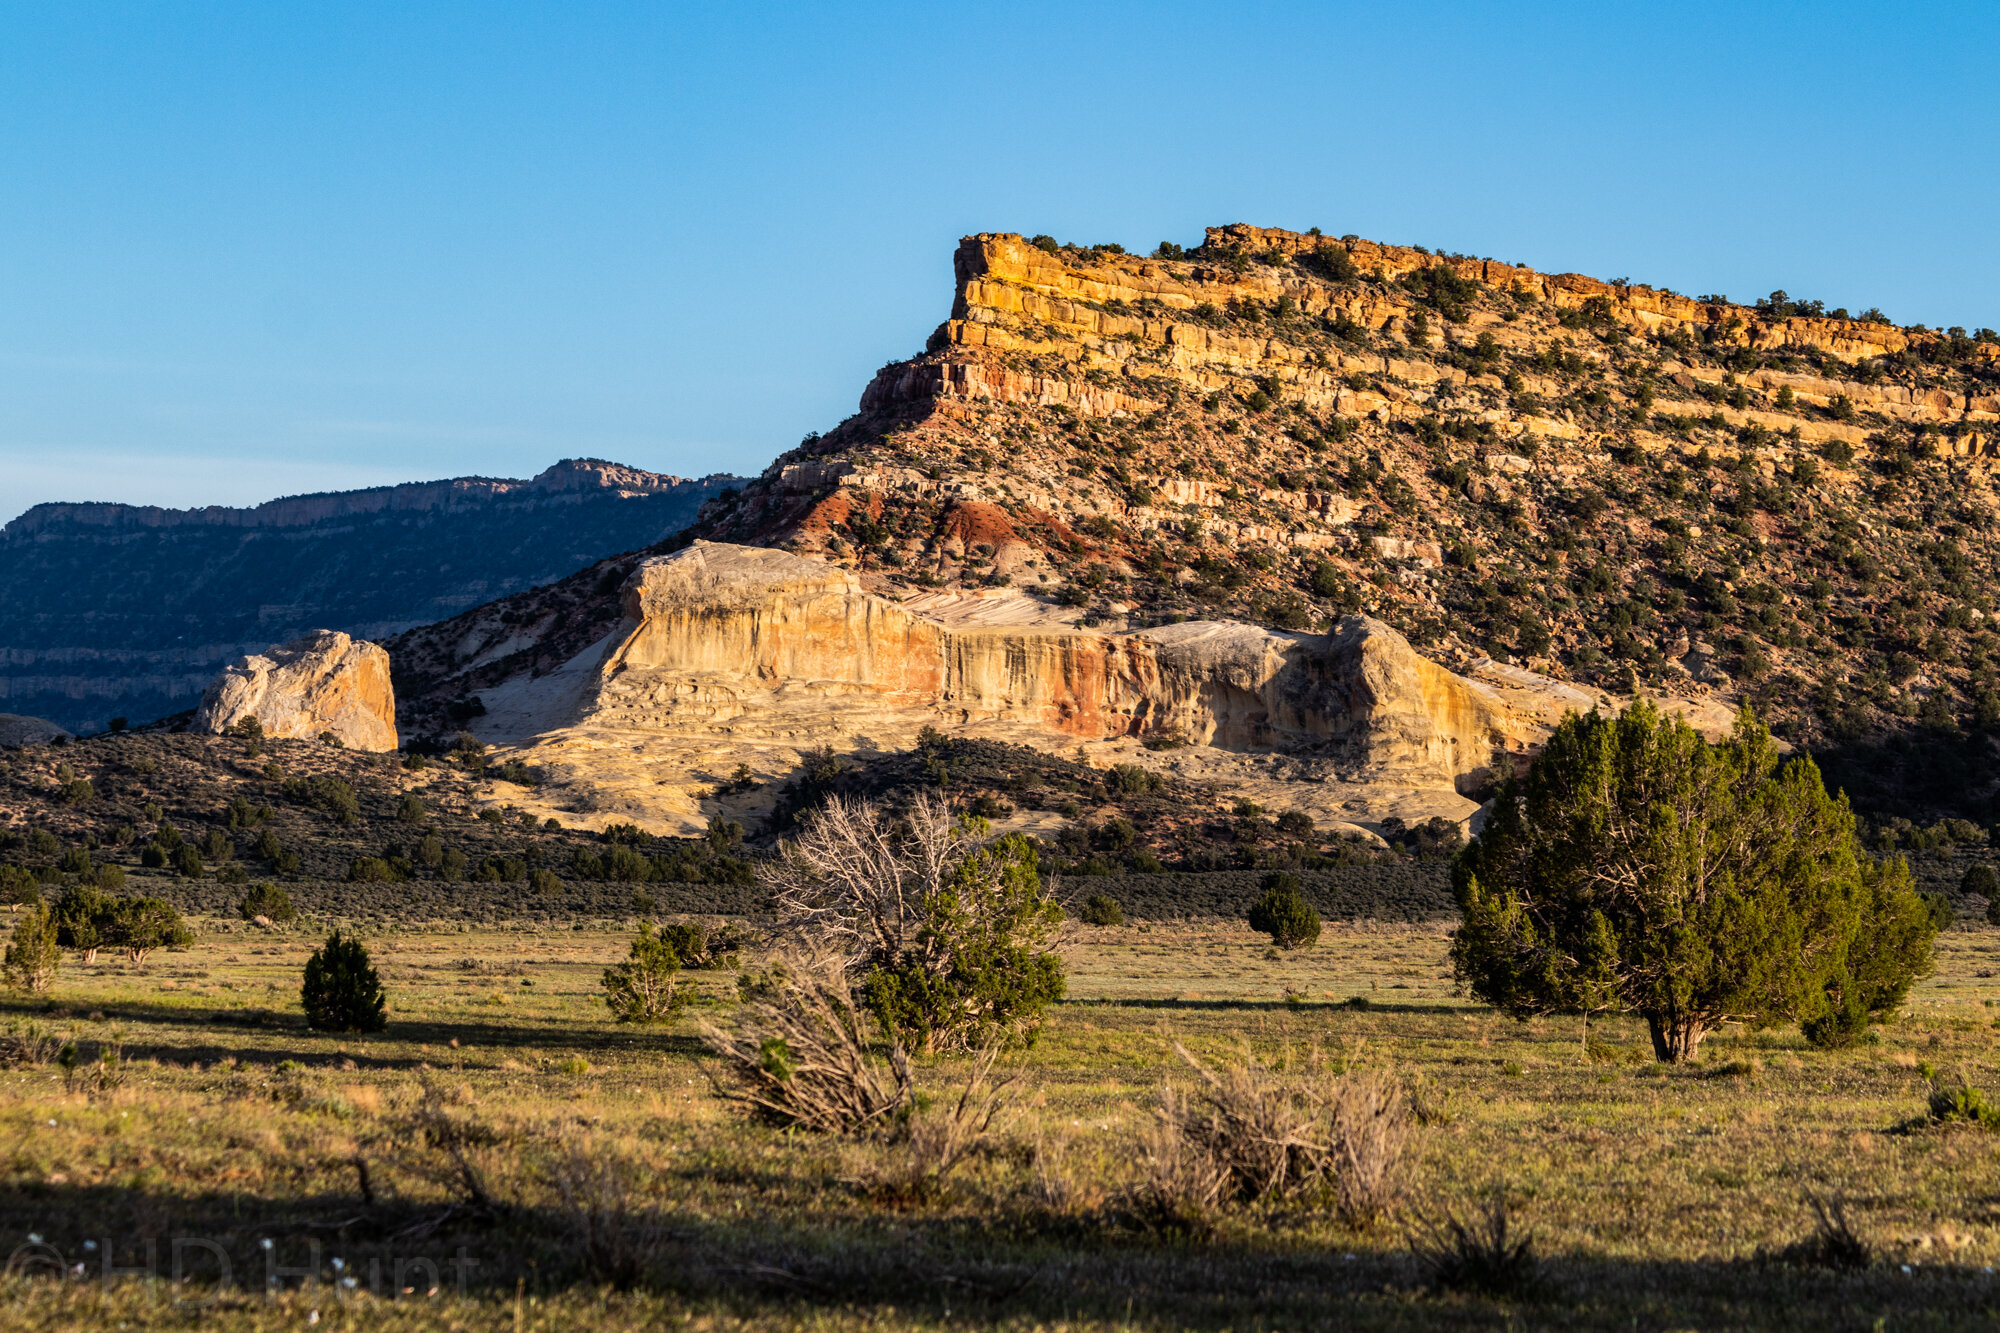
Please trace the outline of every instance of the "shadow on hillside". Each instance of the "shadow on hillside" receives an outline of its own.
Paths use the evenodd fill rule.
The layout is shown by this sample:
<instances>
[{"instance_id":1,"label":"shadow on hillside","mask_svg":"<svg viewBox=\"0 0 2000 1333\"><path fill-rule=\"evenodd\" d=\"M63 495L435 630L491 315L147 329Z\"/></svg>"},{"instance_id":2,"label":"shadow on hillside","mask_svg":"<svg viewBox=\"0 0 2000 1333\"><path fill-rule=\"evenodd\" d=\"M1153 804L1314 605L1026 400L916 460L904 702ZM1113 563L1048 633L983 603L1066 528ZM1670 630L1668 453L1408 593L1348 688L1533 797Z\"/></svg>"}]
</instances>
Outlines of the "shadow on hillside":
<instances>
[{"instance_id":1,"label":"shadow on hillside","mask_svg":"<svg viewBox=\"0 0 2000 1333\"><path fill-rule=\"evenodd\" d=\"M389 1299L422 1299L433 1280L440 1293L509 1304L517 1293L599 1300L610 1263L641 1291L673 1302L720 1306L754 1327L762 1316L866 1315L900 1327L937 1321L1049 1325L1085 1322L1214 1330L1261 1326L1385 1329L1544 1327L1621 1329L1685 1327L1985 1327L2000 1293L1992 1276L1966 1266L1884 1264L1853 1274L1747 1261L1632 1261L1558 1255L1545 1262L1537 1296L1505 1301L1424 1290L1425 1272L1395 1238L1379 1236L1323 1246L1272 1236L1209 1243L1151 1232L1124 1219L1054 1221L1028 1213L941 1216L896 1214L836 1202L814 1216L740 1214L729 1222L675 1210L593 1213L503 1206L487 1211L364 1201L355 1194L327 1192L285 1203L223 1192L150 1193L116 1186L29 1185L0 1196L0 1229L42 1240L13 1251L11 1270L56 1284L56 1268L82 1263L85 1281L97 1282L107 1244L117 1267L152 1272L171 1278L176 1255L189 1285L152 1288L162 1308L179 1292L207 1296L225 1275L232 1291L261 1293L273 1265L282 1289L295 1288L316 1257L322 1285L344 1273ZM37 1299L32 1287L9 1297L16 1303Z\"/></svg>"},{"instance_id":2,"label":"shadow on hillside","mask_svg":"<svg viewBox=\"0 0 2000 1333\"><path fill-rule=\"evenodd\" d=\"M1926 824L1943 814L1989 823L2000 811L2000 792L1995 792L1996 742L1991 732L1915 730L1822 746L1811 755L1821 768L1828 790L1845 791L1859 811L1878 818L1898 814Z\"/></svg>"}]
</instances>

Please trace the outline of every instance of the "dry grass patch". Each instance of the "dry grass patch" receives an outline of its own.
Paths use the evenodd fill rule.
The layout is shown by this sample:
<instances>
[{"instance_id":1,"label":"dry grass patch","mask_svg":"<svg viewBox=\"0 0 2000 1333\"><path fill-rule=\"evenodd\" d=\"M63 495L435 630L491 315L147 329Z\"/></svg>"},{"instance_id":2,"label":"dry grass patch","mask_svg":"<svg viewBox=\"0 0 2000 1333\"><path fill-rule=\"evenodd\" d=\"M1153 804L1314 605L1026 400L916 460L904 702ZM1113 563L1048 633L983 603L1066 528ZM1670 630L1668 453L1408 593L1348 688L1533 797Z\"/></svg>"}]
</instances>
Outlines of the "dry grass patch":
<instances>
[{"instance_id":1,"label":"dry grass patch","mask_svg":"<svg viewBox=\"0 0 2000 1333\"><path fill-rule=\"evenodd\" d=\"M1938 977L1871 1049L1819 1053L1787 1031L1721 1032L1689 1070L1591 1060L1575 1020L1515 1024L1451 996L1438 981L1355 1010L1317 996L1386 995L1392 969L1439 971L1444 939L1432 930L1356 932L1332 923L1308 957L1263 964L1247 931L1105 932L1107 954L1131 963L1130 941L1173 943L1127 976L1081 946L1069 1002L1055 1008L989 1117L980 1093L954 1118L976 1058L913 1062L911 1099L860 1139L771 1124L731 1094L734 1077L696 1036L701 1021L738 1031L730 978L704 977L704 1000L676 1024L636 1030L605 1013L597 977L628 951L629 930L528 932L380 931L369 940L389 979L390 1029L375 1036L313 1036L296 1017L300 948L257 954L213 921L172 965L211 973L215 995L167 992L120 960L63 973L52 1003L4 997L0 1020L77 1044L79 1071L120 1041L122 1081L109 1086L30 1059L0 1069L0 1234L38 1234L76 1263L86 1239L114 1238L120 1259L179 1234L211 1235L259 1285L266 1237L291 1267L321 1244L323 1299L335 1254L365 1275L369 1260L478 1258L465 1304L321 1306L337 1328L511 1328L518 1280L524 1328L777 1327L912 1329L953 1326L1123 1328L1505 1326L1818 1328L1858 1308L1894 1327L1988 1327L2000 1250L1993 1135L1928 1121L1929 1071L2000 1087L1985 1000L1999 997L1987 955L1947 935ZM1405 1199L1365 1229L1343 1218L1326 1153L1336 1145L1333 1085L1391 1078L1409 1119L1392 1181ZM1476 1207L1498 1175L1508 1180L1508 1246L1529 1218L1544 1286L1513 1296L1425 1276L1408 1234L1417 1211L1486 1224ZM1270 1187L1249 1199L1225 1170L1199 1228L1145 1227L1131 1202L1148 1179L1163 1083L1175 1087L1191 1166L1217 1161L1197 1146L1212 1123ZM136 1284L115 1290L0 1282L0 1325L33 1329L142 1326L168 1317ZM1816 1227L1806 1196L1837 1200L1876 1261L1859 1270L1769 1261ZM536 983L497 1007L457 999L463 958L524 959ZM215 1328L300 1327L309 1309L292 1282L276 1307L254 1288L208 1318ZM1592 1021L1589 1038L1628 1050L1645 1042L1637 1023ZM1288 1007L1285 980L1313 998ZM1710 1076L1738 1060L1757 1072ZM1248 1124L1262 1143L1227 1138Z\"/></svg>"}]
</instances>

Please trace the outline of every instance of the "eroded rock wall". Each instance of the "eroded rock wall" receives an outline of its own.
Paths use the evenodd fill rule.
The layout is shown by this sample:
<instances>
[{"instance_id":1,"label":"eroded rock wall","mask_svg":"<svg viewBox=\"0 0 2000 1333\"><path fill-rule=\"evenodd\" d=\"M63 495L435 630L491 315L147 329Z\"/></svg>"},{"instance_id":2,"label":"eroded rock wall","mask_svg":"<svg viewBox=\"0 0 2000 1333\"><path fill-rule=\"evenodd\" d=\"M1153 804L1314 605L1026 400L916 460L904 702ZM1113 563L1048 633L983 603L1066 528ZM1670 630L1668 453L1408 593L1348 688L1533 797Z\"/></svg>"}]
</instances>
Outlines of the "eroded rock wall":
<instances>
[{"instance_id":1,"label":"eroded rock wall","mask_svg":"<svg viewBox=\"0 0 2000 1333\"><path fill-rule=\"evenodd\" d=\"M651 730L727 728L744 736L793 735L818 725L843 734L908 731L916 725L1021 724L1057 739L1166 738L1222 750L1322 755L1359 780L1386 777L1447 788L1481 781L1499 753L1522 749L1539 733L1488 690L1423 659L1392 628L1366 617L1349 617L1326 635L1271 631L1239 622L1191 622L1128 634L1028 623L946 623L867 591L850 571L776 550L699 542L684 551L642 563L625 588L625 630L604 656L601 686L585 711L598 723Z\"/></svg>"},{"instance_id":2,"label":"eroded rock wall","mask_svg":"<svg viewBox=\"0 0 2000 1333\"><path fill-rule=\"evenodd\" d=\"M938 626L909 615L891 602L865 593L852 573L775 550L698 542L683 552L642 562L626 586L624 611L631 630L607 660L608 673L727 674L774 689L790 683L844 685L912 705L936 698L944 688L942 633Z\"/></svg>"},{"instance_id":3,"label":"eroded rock wall","mask_svg":"<svg viewBox=\"0 0 2000 1333\"><path fill-rule=\"evenodd\" d=\"M1289 399L1320 411L1411 420L1427 415L1431 387L1469 378L1433 360L1429 335L1381 355L1325 357L1283 330L1201 317L1221 307L1286 308L1310 319L1342 319L1375 333L1404 326L1423 304L1396 281L1421 269L1438 268L1561 313L1593 308L1634 336L1685 335L1724 349L1825 354L1840 365L1922 348L1943 336L1875 320L1769 316L1752 307L1720 300L1702 301L1646 286L1395 246L1240 225L1208 228L1203 260L1176 263L1122 254L1050 254L1012 233L983 233L963 238L955 255L956 292L952 312L931 343L946 356L885 366L862 396L863 411L929 400L1062 408L1089 418L1157 411L1159 392L1141 383L1150 376L1206 391L1231 389L1245 376L1269 377ZM1898 422L1982 425L2000 421L2000 395L1769 370L1746 372L1741 382L1774 394L1785 387L1810 409L1827 409L1839 398ZM1735 409L1727 414L1732 428L1756 421L1779 433L1798 426L1806 439L1864 444L1868 430L1802 413ZM1311 256L1334 251L1389 285L1329 283L1315 274ZM1564 420L1525 415L1522 421L1536 434L1568 439L1575 427ZM1953 438L1958 454L1989 454L1993 441L1990 429ZM1677 365L1675 387L1685 392L1724 377ZM1287 266L1225 263L1219 256L1287 255ZM1359 389L1345 383L1357 370L1392 380ZM1974 357L1984 364L2000 359L2000 345L1980 343ZM1559 388L1533 376L1537 394ZM1074 371L1094 367L1111 373L1092 378Z\"/></svg>"}]
</instances>

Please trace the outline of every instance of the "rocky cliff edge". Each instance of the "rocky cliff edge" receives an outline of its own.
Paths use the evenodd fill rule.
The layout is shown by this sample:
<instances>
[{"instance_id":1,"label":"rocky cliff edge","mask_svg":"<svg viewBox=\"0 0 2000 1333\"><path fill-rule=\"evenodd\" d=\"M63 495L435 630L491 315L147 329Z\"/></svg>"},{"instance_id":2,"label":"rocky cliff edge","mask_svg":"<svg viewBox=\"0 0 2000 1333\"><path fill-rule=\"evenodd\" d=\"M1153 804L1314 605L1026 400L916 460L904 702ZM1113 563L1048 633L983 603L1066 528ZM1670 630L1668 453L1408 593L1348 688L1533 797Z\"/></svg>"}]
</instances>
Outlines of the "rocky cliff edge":
<instances>
[{"instance_id":1,"label":"rocky cliff edge","mask_svg":"<svg viewBox=\"0 0 2000 1333\"><path fill-rule=\"evenodd\" d=\"M1466 679L1420 657L1397 632L1369 616L1347 616L1324 634L1272 630L1234 621L1189 621L1126 633L1083 626L1046 602L1012 591L893 598L872 592L848 569L778 550L701 542L639 564L625 583L620 625L561 669L486 690L476 733L519 750L570 786L594 791L631 815L694 819L705 812L703 787L744 762L759 776L784 777L808 748L860 751L909 748L924 727L1082 753L1097 763L1129 762L1247 788L1276 808L1304 808L1341 823L1391 814L1467 816L1477 790L1545 733L1544 723L1508 703L1505 687Z\"/></svg>"}]
</instances>

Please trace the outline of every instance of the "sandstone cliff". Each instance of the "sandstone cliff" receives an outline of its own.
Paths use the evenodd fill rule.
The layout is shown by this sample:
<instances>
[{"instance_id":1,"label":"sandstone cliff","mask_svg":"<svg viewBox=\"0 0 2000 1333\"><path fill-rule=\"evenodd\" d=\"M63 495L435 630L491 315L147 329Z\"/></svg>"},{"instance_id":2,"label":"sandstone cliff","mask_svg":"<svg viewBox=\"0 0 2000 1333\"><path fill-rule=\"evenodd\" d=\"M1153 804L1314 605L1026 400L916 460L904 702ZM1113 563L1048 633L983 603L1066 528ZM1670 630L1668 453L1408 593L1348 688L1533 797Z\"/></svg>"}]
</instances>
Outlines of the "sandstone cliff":
<instances>
[{"instance_id":1,"label":"sandstone cliff","mask_svg":"<svg viewBox=\"0 0 2000 1333\"><path fill-rule=\"evenodd\" d=\"M1121 683L1172 668L1170 644L1144 638L1186 622L1235 620L1274 633L1332 633L1357 613L1391 627L1423 656L1499 693L1543 726L1564 708L1642 692L1716 730L1744 700L1815 751L1903 736L1950 739L2000 722L2000 524L1994 472L2000 417L2000 336L1908 326L1775 293L1753 304L1346 237L1234 225L1148 255L992 232L960 241L950 311L921 356L883 368L862 393L858 414L782 456L757 480L710 503L688 536L810 555L854 573L865 590L953 629L947 673L969 726L990 696L1017 700L1045 731L1143 706L1166 714L1185 706L1171 675L1133 695ZM578 654L629 633L614 586L634 569L629 557L398 641L397 656L427 730L443 730L554 672L573 684ZM1911 753L1889 765L1854 762L1835 776L1851 788L1894 770L1979 819L2000 814L1991 765L1959 780ZM1107 639L1087 646L1040 624L1055 609ZM981 656L970 631L1004 619L1005 653ZM1285 699L1260 699L1257 727L1290 728ZM1233 744L1229 706L1198 709ZM681 704L727 712L727 697ZM828 679L827 700L855 686Z\"/></svg>"},{"instance_id":2,"label":"sandstone cliff","mask_svg":"<svg viewBox=\"0 0 2000 1333\"><path fill-rule=\"evenodd\" d=\"M918 612L866 591L849 571L775 550L697 543L684 551L641 563L624 592L629 632L608 651L594 711L602 724L649 728L782 726L789 699L804 694L816 704L845 697L864 718L909 709L906 725L1018 724L1081 740L1163 739L1232 751L1271 751L1339 757L1356 778L1394 776L1443 787L1484 782L1496 753L1524 747L1532 734L1494 694L1422 659L1391 628L1365 617L1349 617L1327 635L1278 632L1233 622L1190 622L1126 634L1032 622L1032 604L1009 618L991 600Z\"/></svg>"},{"instance_id":3,"label":"sandstone cliff","mask_svg":"<svg viewBox=\"0 0 2000 1333\"><path fill-rule=\"evenodd\" d=\"M289 739L311 739L330 732L346 747L365 751L392 751L399 747L388 653L375 644L357 641L338 631L320 631L259 654L244 657L226 669L209 685L195 714L193 730L218 735L254 716L267 736Z\"/></svg>"},{"instance_id":4,"label":"sandstone cliff","mask_svg":"<svg viewBox=\"0 0 2000 1333\"><path fill-rule=\"evenodd\" d=\"M641 561L623 587L622 617L613 630L556 671L506 682L486 692L472 729L551 771L561 788L605 794L626 812L670 823L700 816L706 787L739 761L770 777L784 776L810 747L842 752L911 749L925 729L1081 753L1095 763L1136 763L1249 791L1278 808L1305 808L1332 822L1365 825L1387 817L1464 819L1475 803L1465 798L1545 734L1545 725L1510 706L1502 689L1464 679L1418 656L1392 628L1364 616L1347 617L1326 634L1278 631L1236 622L1186 622L1135 631L1095 629L1019 593L892 598L868 591L852 571L784 551L696 542L682 551Z\"/></svg>"},{"instance_id":5,"label":"sandstone cliff","mask_svg":"<svg viewBox=\"0 0 2000 1333\"><path fill-rule=\"evenodd\" d=\"M994 232L960 242L952 309L923 356L883 368L863 393L860 413L705 513L701 535L820 553L888 587L1027 587L1086 606L1104 624L1221 616L1305 628L1362 610L1461 670L1491 658L1589 689L1651 693L1709 715L1747 698L1794 736L1820 745L1904 730L1922 714L1930 731L2000 721L2000 644L1990 631L1999 570L2000 335L1909 327L1776 294L1752 304L1363 240L1237 225L1209 229L1202 246L1142 256Z\"/></svg>"}]
</instances>

